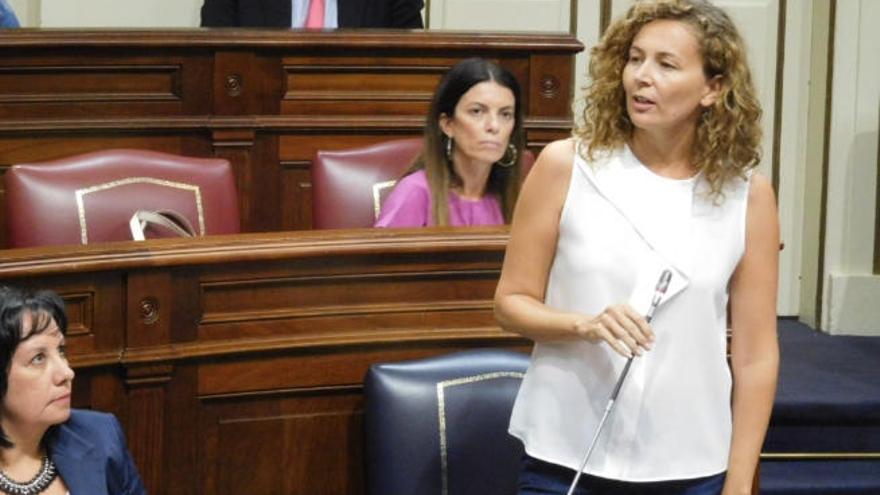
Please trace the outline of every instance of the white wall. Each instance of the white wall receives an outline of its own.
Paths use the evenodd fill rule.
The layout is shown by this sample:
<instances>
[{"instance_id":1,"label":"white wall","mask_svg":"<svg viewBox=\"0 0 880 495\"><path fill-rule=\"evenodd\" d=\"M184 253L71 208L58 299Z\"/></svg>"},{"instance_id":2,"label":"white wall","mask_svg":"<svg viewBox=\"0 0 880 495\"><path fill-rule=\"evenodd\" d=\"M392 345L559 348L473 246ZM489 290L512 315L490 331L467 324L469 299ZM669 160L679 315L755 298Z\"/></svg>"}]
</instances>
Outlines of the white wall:
<instances>
[{"instance_id":1,"label":"white wall","mask_svg":"<svg viewBox=\"0 0 880 495\"><path fill-rule=\"evenodd\" d=\"M575 97L573 108L575 121L580 122L582 118L583 104L582 93L588 81L587 73L590 49L599 41L601 33L601 19L598 14L601 9L600 0L577 0L577 16L574 35L585 45L585 50L576 56L575 67L575 87L573 93Z\"/></svg>"},{"instance_id":2,"label":"white wall","mask_svg":"<svg viewBox=\"0 0 880 495\"><path fill-rule=\"evenodd\" d=\"M14 9L22 27L34 27L39 26L38 15L40 4L40 0L7 0L11 7Z\"/></svg>"},{"instance_id":3,"label":"white wall","mask_svg":"<svg viewBox=\"0 0 880 495\"><path fill-rule=\"evenodd\" d=\"M533 31L558 31L569 32L571 13L571 0L430 0L430 29L494 30Z\"/></svg>"},{"instance_id":4,"label":"white wall","mask_svg":"<svg viewBox=\"0 0 880 495\"><path fill-rule=\"evenodd\" d=\"M139 27L150 28L193 27L199 25L199 9L203 0L29 0L40 5L40 27Z\"/></svg>"},{"instance_id":5,"label":"white wall","mask_svg":"<svg viewBox=\"0 0 880 495\"><path fill-rule=\"evenodd\" d=\"M822 327L833 333L857 333L880 334L880 276L873 274L873 261L876 211L880 114L880 61L875 48L880 45L880 34L875 24L880 15L880 3L875 0L852 0L837 3L830 140L829 145L824 273Z\"/></svg>"},{"instance_id":6,"label":"white wall","mask_svg":"<svg viewBox=\"0 0 880 495\"><path fill-rule=\"evenodd\" d=\"M785 83L783 87L779 140L780 165L777 198L781 223L781 239L785 246L780 256L780 271L779 304L780 312L789 315L799 315L805 301L800 300L803 293L815 294L808 290L811 286L805 276L805 269L813 270L810 274L815 274L815 265L803 264L804 244L810 240L805 238L804 219L807 174L808 124L810 105L810 80L812 56L811 46L813 13L807 1L787 2L784 42L784 63L782 78ZM816 322L806 317L804 321L814 327ZM818 239L812 239L812 245L818 247Z\"/></svg>"}]
</instances>

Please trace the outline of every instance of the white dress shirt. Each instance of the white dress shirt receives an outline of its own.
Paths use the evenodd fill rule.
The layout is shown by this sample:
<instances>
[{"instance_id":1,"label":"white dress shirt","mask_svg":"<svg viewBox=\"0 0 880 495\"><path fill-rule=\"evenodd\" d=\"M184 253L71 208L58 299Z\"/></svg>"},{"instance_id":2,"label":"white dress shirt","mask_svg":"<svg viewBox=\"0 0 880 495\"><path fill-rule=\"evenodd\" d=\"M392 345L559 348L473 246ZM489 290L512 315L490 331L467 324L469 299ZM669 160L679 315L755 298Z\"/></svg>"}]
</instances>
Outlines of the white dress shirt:
<instances>
[{"instance_id":1,"label":"white dress shirt","mask_svg":"<svg viewBox=\"0 0 880 495\"><path fill-rule=\"evenodd\" d=\"M310 0L291 0L291 27L298 28L304 27L308 13ZM324 28L333 29L338 28L338 11L337 0L325 0Z\"/></svg>"}]
</instances>

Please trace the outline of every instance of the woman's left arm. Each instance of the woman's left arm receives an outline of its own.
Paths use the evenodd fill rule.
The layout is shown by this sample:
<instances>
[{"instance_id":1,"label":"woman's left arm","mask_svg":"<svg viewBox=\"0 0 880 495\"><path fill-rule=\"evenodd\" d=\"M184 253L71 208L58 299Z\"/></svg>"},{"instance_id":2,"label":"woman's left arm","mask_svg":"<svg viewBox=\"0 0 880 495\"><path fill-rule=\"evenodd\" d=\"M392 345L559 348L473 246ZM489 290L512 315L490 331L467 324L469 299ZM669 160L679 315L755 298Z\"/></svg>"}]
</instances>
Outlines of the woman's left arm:
<instances>
[{"instance_id":1,"label":"woman's left arm","mask_svg":"<svg viewBox=\"0 0 880 495\"><path fill-rule=\"evenodd\" d=\"M731 324L732 328L731 359L733 378L733 429L727 475L723 495L751 494L751 488L768 424L775 395L779 361L776 308L778 277L779 223L774 192L768 178L756 173L751 180L746 217L745 252L732 277L730 287Z\"/></svg>"}]
</instances>

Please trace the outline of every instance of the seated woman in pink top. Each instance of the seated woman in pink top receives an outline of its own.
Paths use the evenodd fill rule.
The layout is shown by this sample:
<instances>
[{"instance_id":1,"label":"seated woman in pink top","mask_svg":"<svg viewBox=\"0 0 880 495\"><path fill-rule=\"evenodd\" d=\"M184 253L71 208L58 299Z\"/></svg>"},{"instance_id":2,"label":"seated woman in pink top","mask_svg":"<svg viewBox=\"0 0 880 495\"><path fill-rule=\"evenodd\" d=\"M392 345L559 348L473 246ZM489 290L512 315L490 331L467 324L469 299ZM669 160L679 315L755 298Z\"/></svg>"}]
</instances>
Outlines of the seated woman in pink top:
<instances>
[{"instance_id":1,"label":"seated woman in pink top","mask_svg":"<svg viewBox=\"0 0 880 495\"><path fill-rule=\"evenodd\" d=\"M457 63L442 79L434 95L426 122L423 149L411 167L385 201L375 227L457 226L494 225L509 223L517 197L520 183L520 159L523 155L524 137L521 114L519 85L510 72L489 61L473 58Z\"/></svg>"}]
</instances>

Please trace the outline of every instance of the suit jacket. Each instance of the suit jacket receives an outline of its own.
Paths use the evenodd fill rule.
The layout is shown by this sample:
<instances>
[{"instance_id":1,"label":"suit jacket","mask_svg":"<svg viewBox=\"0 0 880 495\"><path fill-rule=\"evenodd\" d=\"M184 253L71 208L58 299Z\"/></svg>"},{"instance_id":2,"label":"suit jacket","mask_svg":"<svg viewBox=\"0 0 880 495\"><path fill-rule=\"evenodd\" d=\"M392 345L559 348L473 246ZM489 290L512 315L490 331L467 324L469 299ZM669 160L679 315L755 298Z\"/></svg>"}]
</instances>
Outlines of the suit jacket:
<instances>
[{"instance_id":1,"label":"suit jacket","mask_svg":"<svg viewBox=\"0 0 880 495\"><path fill-rule=\"evenodd\" d=\"M73 409L69 419L49 432L46 439L48 451L71 495L140 495L146 492L126 445L124 434L119 423L112 414Z\"/></svg>"},{"instance_id":2,"label":"suit jacket","mask_svg":"<svg viewBox=\"0 0 880 495\"><path fill-rule=\"evenodd\" d=\"M20 27L19 21L12 7L8 4L7 0L0 0L0 28L16 28Z\"/></svg>"},{"instance_id":3,"label":"suit jacket","mask_svg":"<svg viewBox=\"0 0 880 495\"><path fill-rule=\"evenodd\" d=\"M201 27L290 27L291 11L291 0L205 0L201 10ZM424 28L420 12L424 4L423 0L338 0L338 27L343 28Z\"/></svg>"}]
</instances>

